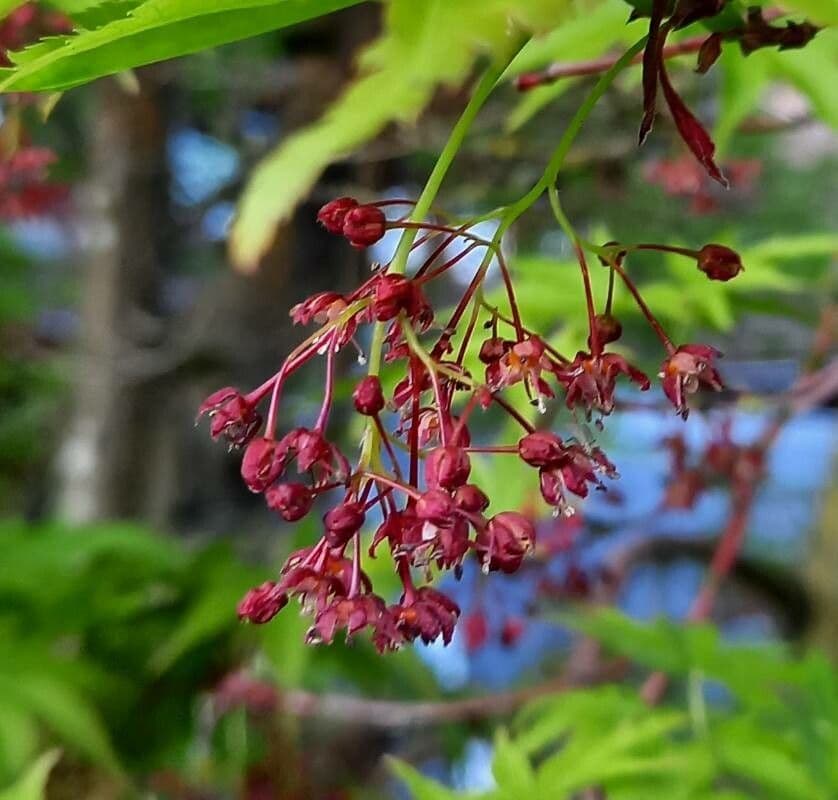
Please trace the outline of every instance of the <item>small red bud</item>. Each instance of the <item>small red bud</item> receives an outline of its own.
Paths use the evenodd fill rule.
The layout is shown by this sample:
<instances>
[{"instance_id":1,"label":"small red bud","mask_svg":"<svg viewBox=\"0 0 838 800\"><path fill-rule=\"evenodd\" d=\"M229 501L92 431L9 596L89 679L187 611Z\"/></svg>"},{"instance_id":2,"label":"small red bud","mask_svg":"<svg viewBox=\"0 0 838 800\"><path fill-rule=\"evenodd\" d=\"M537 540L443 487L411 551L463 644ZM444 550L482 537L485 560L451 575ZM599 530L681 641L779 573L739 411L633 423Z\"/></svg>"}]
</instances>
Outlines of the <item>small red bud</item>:
<instances>
[{"instance_id":1,"label":"small red bud","mask_svg":"<svg viewBox=\"0 0 838 800\"><path fill-rule=\"evenodd\" d=\"M348 197L341 197L333 200L324 205L319 211L317 215L317 219L328 232L335 234L341 234L343 231L344 224L347 213L358 206L358 202L354 198Z\"/></svg>"},{"instance_id":2,"label":"small red bud","mask_svg":"<svg viewBox=\"0 0 838 800\"><path fill-rule=\"evenodd\" d=\"M366 416L373 416L379 413L384 408L385 402L383 393L381 383L378 377L374 375L368 375L359 382L352 395L355 409L359 413Z\"/></svg>"},{"instance_id":3,"label":"small red bud","mask_svg":"<svg viewBox=\"0 0 838 800\"><path fill-rule=\"evenodd\" d=\"M342 233L349 241L352 246L360 249L370 246L382 238L386 229L386 217L379 207L368 205L359 205L349 210L345 215L343 221Z\"/></svg>"},{"instance_id":4,"label":"small red bud","mask_svg":"<svg viewBox=\"0 0 838 800\"><path fill-rule=\"evenodd\" d=\"M470 473L470 460L467 453L462 448L451 445L435 448L427 457L425 465L425 476L427 485L431 488L455 489L466 482Z\"/></svg>"},{"instance_id":5,"label":"small red bud","mask_svg":"<svg viewBox=\"0 0 838 800\"><path fill-rule=\"evenodd\" d=\"M431 489L420 496L416 504L415 511L418 518L440 525L444 525L451 522L455 509L455 503L451 496L441 489Z\"/></svg>"},{"instance_id":6,"label":"small red bud","mask_svg":"<svg viewBox=\"0 0 838 800\"><path fill-rule=\"evenodd\" d=\"M535 528L527 518L516 512L501 512L490 519L485 529L479 532L476 541L477 555L485 571L501 571L507 574L515 572L520 566L526 554L533 549L535 542Z\"/></svg>"},{"instance_id":7,"label":"small red bud","mask_svg":"<svg viewBox=\"0 0 838 800\"><path fill-rule=\"evenodd\" d=\"M604 313L595 315L594 322L598 340L601 346L618 340L622 334L622 326L618 319L611 314ZM592 347L590 334L588 340L588 346Z\"/></svg>"},{"instance_id":8,"label":"small red bud","mask_svg":"<svg viewBox=\"0 0 838 800\"><path fill-rule=\"evenodd\" d=\"M241 474L244 481L250 490L255 493L263 492L281 475L285 466L285 459L280 448L275 440L264 438L257 438L250 442L245 450L241 466Z\"/></svg>"},{"instance_id":9,"label":"small red bud","mask_svg":"<svg viewBox=\"0 0 838 800\"><path fill-rule=\"evenodd\" d=\"M719 244L707 244L698 252L697 267L712 280L727 281L735 277L744 269L739 255L732 249Z\"/></svg>"},{"instance_id":10,"label":"small red bud","mask_svg":"<svg viewBox=\"0 0 838 800\"><path fill-rule=\"evenodd\" d=\"M282 483L270 487L265 493L265 497L268 507L278 512L283 519L290 522L298 521L308 514L313 504L314 496L310 489L301 483Z\"/></svg>"},{"instance_id":11,"label":"small red bud","mask_svg":"<svg viewBox=\"0 0 838 800\"><path fill-rule=\"evenodd\" d=\"M259 624L266 623L276 615L287 603L287 595L281 592L278 583L267 581L259 586L249 590L239 604L237 609L238 615L241 620Z\"/></svg>"},{"instance_id":12,"label":"small red bud","mask_svg":"<svg viewBox=\"0 0 838 800\"><path fill-rule=\"evenodd\" d=\"M343 547L349 540L361 527L365 520L365 513L361 504L356 502L344 502L333 508L324 515L324 523L326 530L326 539L331 547Z\"/></svg>"},{"instance_id":13,"label":"small red bud","mask_svg":"<svg viewBox=\"0 0 838 800\"><path fill-rule=\"evenodd\" d=\"M558 436L547 431L537 431L523 437L518 444L518 451L521 459L531 466L542 468L550 467L559 465L566 457L565 449L562 441Z\"/></svg>"},{"instance_id":14,"label":"small red bud","mask_svg":"<svg viewBox=\"0 0 838 800\"><path fill-rule=\"evenodd\" d=\"M479 357L482 363L489 364L496 362L500 359L510 350L512 343L499 337L492 337L484 341L481 346L479 353Z\"/></svg>"},{"instance_id":15,"label":"small red bud","mask_svg":"<svg viewBox=\"0 0 838 800\"><path fill-rule=\"evenodd\" d=\"M466 484L457 488L454 493L454 501L458 508L469 513L481 513L487 509L490 503L489 499L486 495L480 488L473 484Z\"/></svg>"}]
</instances>

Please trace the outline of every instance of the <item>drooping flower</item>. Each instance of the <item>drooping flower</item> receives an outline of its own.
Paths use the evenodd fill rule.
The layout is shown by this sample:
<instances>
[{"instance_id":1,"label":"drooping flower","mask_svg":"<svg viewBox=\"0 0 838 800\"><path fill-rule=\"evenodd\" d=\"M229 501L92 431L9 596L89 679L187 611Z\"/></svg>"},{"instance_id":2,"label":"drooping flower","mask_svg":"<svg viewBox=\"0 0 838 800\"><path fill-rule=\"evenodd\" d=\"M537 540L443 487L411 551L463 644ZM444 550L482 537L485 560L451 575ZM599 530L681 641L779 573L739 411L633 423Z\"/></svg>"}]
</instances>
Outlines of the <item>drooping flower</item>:
<instances>
[{"instance_id":1,"label":"drooping flower","mask_svg":"<svg viewBox=\"0 0 838 800\"><path fill-rule=\"evenodd\" d=\"M313 625L306 635L306 643L332 643L338 630L345 629L347 640L363 629L368 627L375 630L386 611L386 605L380 597L370 592L350 597L336 597L317 614Z\"/></svg>"},{"instance_id":2,"label":"drooping flower","mask_svg":"<svg viewBox=\"0 0 838 800\"><path fill-rule=\"evenodd\" d=\"M493 392L522 382L535 402L543 409L544 399L553 397L555 394L543 376L545 372L552 372L557 368L549 356L542 340L534 336L530 336L512 345L498 360L486 365L486 383Z\"/></svg>"},{"instance_id":3,"label":"drooping flower","mask_svg":"<svg viewBox=\"0 0 838 800\"><path fill-rule=\"evenodd\" d=\"M276 582L267 581L260 585L250 590L241 601L238 606L238 615L240 619L259 624L263 624L269 621L288 603L288 596Z\"/></svg>"},{"instance_id":4,"label":"drooping flower","mask_svg":"<svg viewBox=\"0 0 838 800\"><path fill-rule=\"evenodd\" d=\"M539 468L555 466L561 463L566 457L565 447L560 437L548 431L536 431L523 437L518 443L518 452L522 460L528 464Z\"/></svg>"},{"instance_id":5,"label":"drooping flower","mask_svg":"<svg viewBox=\"0 0 838 800\"><path fill-rule=\"evenodd\" d=\"M471 513L481 513L487 509L490 504L488 496L477 486L473 484L464 484L456 489L453 496L456 506L463 511Z\"/></svg>"},{"instance_id":6,"label":"drooping flower","mask_svg":"<svg viewBox=\"0 0 838 800\"><path fill-rule=\"evenodd\" d=\"M465 644L467 652L473 652L481 648L487 642L489 630L486 612L479 608L465 616L462 622L462 629L465 640Z\"/></svg>"},{"instance_id":7,"label":"drooping flower","mask_svg":"<svg viewBox=\"0 0 838 800\"><path fill-rule=\"evenodd\" d=\"M337 292L329 291L316 294L293 306L289 313L294 324L307 325L313 321L321 325L337 319L346 308L348 304L345 297Z\"/></svg>"},{"instance_id":8,"label":"drooping flower","mask_svg":"<svg viewBox=\"0 0 838 800\"><path fill-rule=\"evenodd\" d=\"M583 408L589 419L594 411L604 415L610 414L614 408L614 394L618 375L625 375L643 391L649 390L650 383L648 377L632 365L622 356L612 353L606 353L596 356L580 351L569 365L556 371L557 378L566 388L565 402L568 408Z\"/></svg>"},{"instance_id":9,"label":"drooping flower","mask_svg":"<svg viewBox=\"0 0 838 800\"><path fill-rule=\"evenodd\" d=\"M383 410L385 403L383 392L380 380L376 375L368 375L359 382L353 393L353 401L356 411L361 414L367 416L373 416L379 413Z\"/></svg>"},{"instance_id":10,"label":"drooping flower","mask_svg":"<svg viewBox=\"0 0 838 800\"><path fill-rule=\"evenodd\" d=\"M365 512L362 504L354 501L345 501L329 510L324 516L324 525L326 532L326 539L331 547L339 548L344 546L361 528L365 520Z\"/></svg>"},{"instance_id":11,"label":"drooping flower","mask_svg":"<svg viewBox=\"0 0 838 800\"><path fill-rule=\"evenodd\" d=\"M294 482L274 484L265 491L265 499L269 508L278 512L283 519L289 522L298 521L307 515L311 509L314 501L314 493L304 484Z\"/></svg>"},{"instance_id":12,"label":"drooping flower","mask_svg":"<svg viewBox=\"0 0 838 800\"><path fill-rule=\"evenodd\" d=\"M611 313L604 313L595 315L594 320L594 324L598 342L601 347L620 339L622 335L622 325L618 319ZM588 345L590 348L592 340L589 334Z\"/></svg>"},{"instance_id":13,"label":"drooping flower","mask_svg":"<svg viewBox=\"0 0 838 800\"><path fill-rule=\"evenodd\" d=\"M311 472L314 476L314 485L318 485L327 481L342 482L348 477L351 471L348 461L336 445L327 440L319 431L301 427L291 431L280 440L278 447L287 463L296 462L298 472L303 473Z\"/></svg>"},{"instance_id":14,"label":"drooping flower","mask_svg":"<svg viewBox=\"0 0 838 800\"><path fill-rule=\"evenodd\" d=\"M245 483L253 493L262 493L276 481L284 471L286 462L285 454L277 441L266 438L258 438L250 442L245 450L241 466L241 474Z\"/></svg>"},{"instance_id":15,"label":"drooping flower","mask_svg":"<svg viewBox=\"0 0 838 800\"><path fill-rule=\"evenodd\" d=\"M444 489L453 490L467 482L471 469L471 463L467 452L461 447L454 445L446 445L434 449L427 457L425 463L425 477L427 485L432 488L440 487Z\"/></svg>"},{"instance_id":16,"label":"drooping flower","mask_svg":"<svg viewBox=\"0 0 838 800\"><path fill-rule=\"evenodd\" d=\"M544 468L540 471L540 490L545 502L568 515L573 512L567 504L567 492L583 498L588 495L590 484L599 489L603 484L600 476L614 479L617 475L616 468L599 447L584 447L577 443L568 443L565 449L565 457L560 464L552 467Z\"/></svg>"},{"instance_id":17,"label":"drooping flower","mask_svg":"<svg viewBox=\"0 0 838 800\"><path fill-rule=\"evenodd\" d=\"M722 354L712 346L697 344L679 346L674 353L663 362L660 373L663 391L678 412L685 420L688 416L687 395L695 393L703 385L719 392L724 387L721 378L715 367L715 360Z\"/></svg>"},{"instance_id":18,"label":"drooping flower","mask_svg":"<svg viewBox=\"0 0 838 800\"><path fill-rule=\"evenodd\" d=\"M512 573L519 569L524 558L535 547L535 529L531 521L523 515L516 512L501 512L490 519L485 527L477 533L476 552L484 572L497 571Z\"/></svg>"},{"instance_id":19,"label":"drooping flower","mask_svg":"<svg viewBox=\"0 0 838 800\"><path fill-rule=\"evenodd\" d=\"M400 313L404 313L409 320L422 322L422 326L426 328L432 318L429 304L417 282L398 274L387 273L380 276L374 283L372 287L372 315L377 321L384 322L395 319Z\"/></svg>"},{"instance_id":20,"label":"drooping flower","mask_svg":"<svg viewBox=\"0 0 838 800\"><path fill-rule=\"evenodd\" d=\"M403 596L399 604L390 607L389 611L393 618L397 629L407 642L419 639L428 645L440 637L446 645L452 640L455 625L461 609L450 597L429 587L421 587L413 592L411 597Z\"/></svg>"},{"instance_id":21,"label":"drooping flower","mask_svg":"<svg viewBox=\"0 0 838 800\"><path fill-rule=\"evenodd\" d=\"M210 432L213 439L224 438L233 446L242 447L253 438L261 425L262 419L255 407L240 391L232 387L227 387L213 393L199 407L198 418L207 415L210 420Z\"/></svg>"}]
</instances>

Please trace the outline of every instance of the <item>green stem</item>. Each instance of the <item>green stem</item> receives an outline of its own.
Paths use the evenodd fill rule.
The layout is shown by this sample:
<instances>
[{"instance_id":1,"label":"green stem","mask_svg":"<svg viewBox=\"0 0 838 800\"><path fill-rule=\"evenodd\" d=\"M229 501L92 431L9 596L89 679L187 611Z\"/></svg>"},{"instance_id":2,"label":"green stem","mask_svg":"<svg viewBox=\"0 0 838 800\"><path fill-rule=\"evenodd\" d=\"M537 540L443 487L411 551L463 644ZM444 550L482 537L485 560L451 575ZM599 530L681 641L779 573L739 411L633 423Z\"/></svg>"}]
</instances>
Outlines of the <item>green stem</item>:
<instances>
[{"instance_id":1,"label":"green stem","mask_svg":"<svg viewBox=\"0 0 838 800\"><path fill-rule=\"evenodd\" d=\"M492 241L498 247L503 236L515 221L538 200L547 188L554 184L565 159L581 129L596 104L604 94L617 76L645 46L647 37L643 37L630 48L604 73L600 77L571 120L552 155L542 176L525 195L506 207L500 214L500 223ZM493 255L494 250L488 250L483 264L488 265ZM582 241L583 246L589 248L590 243Z\"/></svg>"},{"instance_id":2,"label":"green stem","mask_svg":"<svg viewBox=\"0 0 838 800\"><path fill-rule=\"evenodd\" d=\"M526 37L516 34L510 41L508 50L489 67L479 81L466 107L454 127L442 151L414 208L410 221L421 222L430 210L443 181L475 118L511 62L526 43ZM406 228L403 232L389 270L395 273L404 273L412 246L419 230L415 228ZM371 340L368 371L368 375L379 375L386 327L378 321L374 326ZM360 460L361 464L368 464L377 446L378 431L371 425L367 425Z\"/></svg>"},{"instance_id":3,"label":"green stem","mask_svg":"<svg viewBox=\"0 0 838 800\"><path fill-rule=\"evenodd\" d=\"M513 222L537 200L550 185L554 184L565 159L581 129L594 107L617 76L645 46L647 36L643 37L623 54L598 80L574 115L552 155L542 176L524 196L508 207L503 216L499 230L505 231Z\"/></svg>"},{"instance_id":4,"label":"green stem","mask_svg":"<svg viewBox=\"0 0 838 800\"><path fill-rule=\"evenodd\" d=\"M509 64L523 46L526 41L518 36L507 53L488 68L478 83L466 107L454 127L434 167L410 217L410 222L421 222L429 211L449 169L479 111L486 101ZM403 232L388 271L394 273L404 273L412 246L418 232L418 228L406 228ZM368 374L377 375L380 370L383 340L385 333L383 324L377 323L374 328L370 350Z\"/></svg>"}]
</instances>

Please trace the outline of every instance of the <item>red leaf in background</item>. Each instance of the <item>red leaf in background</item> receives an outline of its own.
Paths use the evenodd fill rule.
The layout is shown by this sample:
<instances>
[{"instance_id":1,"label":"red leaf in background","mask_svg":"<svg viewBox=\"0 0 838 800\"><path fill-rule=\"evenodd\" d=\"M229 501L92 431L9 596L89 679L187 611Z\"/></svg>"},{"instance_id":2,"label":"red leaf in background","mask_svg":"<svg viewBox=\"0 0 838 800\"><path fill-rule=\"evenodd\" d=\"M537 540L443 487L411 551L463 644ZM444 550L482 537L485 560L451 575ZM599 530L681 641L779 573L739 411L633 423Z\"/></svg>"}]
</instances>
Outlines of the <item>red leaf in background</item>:
<instances>
[{"instance_id":1,"label":"red leaf in background","mask_svg":"<svg viewBox=\"0 0 838 800\"><path fill-rule=\"evenodd\" d=\"M667 104L672 114L677 128L682 138L696 158L704 167L708 174L726 188L730 187L728 181L714 161L715 145L710 136L700 122L691 112L671 84L663 62L659 66L660 81Z\"/></svg>"},{"instance_id":2,"label":"red leaf in background","mask_svg":"<svg viewBox=\"0 0 838 800\"><path fill-rule=\"evenodd\" d=\"M46 147L22 147L0 163L0 219L14 220L46 214L55 209L68 195L68 188L64 185L48 183L48 167L58 159L54 152Z\"/></svg>"},{"instance_id":3,"label":"red leaf in background","mask_svg":"<svg viewBox=\"0 0 838 800\"><path fill-rule=\"evenodd\" d=\"M707 73L721 55L722 43L722 35L719 33L715 33L710 36L702 43L698 54L696 71L701 74Z\"/></svg>"},{"instance_id":4,"label":"red leaf in background","mask_svg":"<svg viewBox=\"0 0 838 800\"><path fill-rule=\"evenodd\" d=\"M661 29L661 24L666 11L666 0L654 0L650 19L648 39L644 50L642 66L643 104L644 111L639 132L639 144L642 145L653 127L656 107L659 66L661 62L661 50L669 28Z\"/></svg>"}]
</instances>

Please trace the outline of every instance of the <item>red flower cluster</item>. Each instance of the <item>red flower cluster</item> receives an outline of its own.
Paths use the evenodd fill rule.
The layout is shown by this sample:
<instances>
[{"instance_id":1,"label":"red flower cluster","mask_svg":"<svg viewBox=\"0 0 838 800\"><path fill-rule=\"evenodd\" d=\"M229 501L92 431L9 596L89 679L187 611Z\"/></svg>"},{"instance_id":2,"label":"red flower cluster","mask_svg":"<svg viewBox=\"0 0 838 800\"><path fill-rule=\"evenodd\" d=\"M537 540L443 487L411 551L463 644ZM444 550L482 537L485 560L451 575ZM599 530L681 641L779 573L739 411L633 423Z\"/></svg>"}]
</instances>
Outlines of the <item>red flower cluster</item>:
<instances>
[{"instance_id":1,"label":"red flower cluster","mask_svg":"<svg viewBox=\"0 0 838 800\"><path fill-rule=\"evenodd\" d=\"M423 241L437 244L427 259L410 275L380 267L352 293L320 292L290 310L296 324L317 324L317 330L290 353L278 372L249 393L227 388L215 392L200 406L199 415L209 417L211 435L244 450L240 471L245 484L285 521L297 521L311 513L322 497L333 496L322 519L322 534L315 544L290 556L277 578L251 590L238 606L242 620L266 623L294 598L313 619L307 641L329 643L342 630L348 638L367 628L378 650L387 651L414 640L450 642L460 610L446 594L416 582L436 569L460 573L466 559L472 556L485 572L515 573L536 544L536 530L529 517L512 509L489 513L490 499L472 479L472 455L477 452L517 458L537 470L540 495L558 514L573 514L568 496L582 497L618 473L606 454L596 445L537 429L517 407L522 396L540 408L561 392L567 407L603 417L614 409L617 379L624 376L646 391L650 380L623 357L604 349L620 335L620 324L609 310L596 314L584 257L579 253L589 310L589 350L569 360L522 324L507 266L497 248L463 227L385 219L379 204L361 205L351 198L340 198L321 208L319 219L328 230L345 236L354 247L375 241L386 228L418 228ZM355 409L367 427L359 456L353 464L328 436L329 419L334 397L336 354L346 346L360 347L356 339L367 325L383 348L374 361L398 365L403 377L386 392L375 370L359 381L351 397ZM717 389L720 383L712 362L717 352L703 345L673 346L662 332L668 356L663 368L663 388L681 415L686 413L685 397L703 384ZM302 365L318 358L326 363L322 406L312 426L277 432L281 389ZM486 248L486 258L439 333L430 334L435 315L424 288L477 246ZM508 445L473 446L469 422L472 414L493 405L508 415L521 434ZM389 604L376 592L363 564L384 546L389 550L403 589L397 602ZM686 252L710 277L726 279L738 263L736 254L717 244ZM497 260L507 290L510 318L484 302L479 290L492 258ZM622 264L628 248L616 244L604 249L603 261L637 293ZM472 374L465 364L469 351L479 358L483 374ZM373 528L368 552L361 552L365 529ZM449 247L461 248L451 257Z\"/></svg>"}]
</instances>

